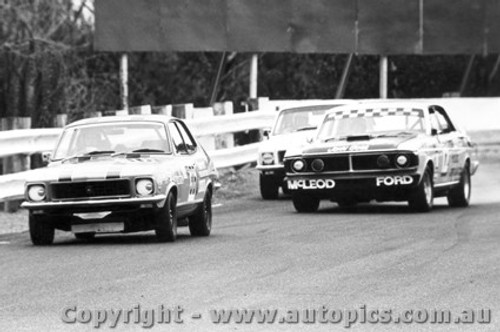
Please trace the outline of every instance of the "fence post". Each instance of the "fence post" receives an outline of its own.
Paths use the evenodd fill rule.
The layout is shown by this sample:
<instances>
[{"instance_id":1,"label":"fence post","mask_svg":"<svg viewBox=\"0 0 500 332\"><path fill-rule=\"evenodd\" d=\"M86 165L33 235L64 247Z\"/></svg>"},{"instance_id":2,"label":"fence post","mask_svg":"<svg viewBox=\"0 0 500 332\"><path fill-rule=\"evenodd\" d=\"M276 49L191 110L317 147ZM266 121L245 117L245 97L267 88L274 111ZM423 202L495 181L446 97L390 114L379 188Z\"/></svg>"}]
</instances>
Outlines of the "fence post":
<instances>
[{"instance_id":1,"label":"fence post","mask_svg":"<svg viewBox=\"0 0 500 332\"><path fill-rule=\"evenodd\" d=\"M15 156L10 156L3 159L3 174L17 173L18 172L25 171L30 169L30 157L27 155L13 155ZM9 117L7 118L1 118L1 129L4 130L27 129L31 128L31 117ZM19 200L15 201L8 201L4 203L4 212L15 212L19 209L20 201Z\"/></svg>"}]
</instances>

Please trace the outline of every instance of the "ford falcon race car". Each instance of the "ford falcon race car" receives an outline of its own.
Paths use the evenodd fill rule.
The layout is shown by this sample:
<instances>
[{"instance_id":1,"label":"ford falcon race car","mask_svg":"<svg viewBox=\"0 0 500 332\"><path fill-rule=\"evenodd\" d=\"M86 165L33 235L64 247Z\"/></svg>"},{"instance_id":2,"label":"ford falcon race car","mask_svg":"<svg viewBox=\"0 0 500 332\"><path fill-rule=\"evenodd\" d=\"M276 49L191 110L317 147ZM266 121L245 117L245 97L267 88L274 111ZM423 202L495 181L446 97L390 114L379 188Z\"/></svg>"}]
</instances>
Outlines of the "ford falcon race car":
<instances>
[{"instance_id":1,"label":"ford falcon race car","mask_svg":"<svg viewBox=\"0 0 500 332\"><path fill-rule=\"evenodd\" d=\"M317 210L321 199L328 199L337 203L341 207L355 206L358 202L381 201L407 201L414 210L425 212L431 210L434 197L446 196L451 207L466 207L469 203L471 192L471 176L476 172L478 165L476 148L468 136L453 123L444 108L438 105L419 103L380 103L374 102L341 106L329 112L325 117L312 144L302 149L288 150L284 160L288 188L292 193L293 205L298 212L313 212Z\"/></svg>"},{"instance_id":2,"label":"ford falcon race car","mask_svg":"<svg viewBox=\"0 0 500 332\"><path fill-rule=\"evenodd\" d=\"M25 201L21 206L29 210L29 230L33 245L47 245L53 242L55 229L73 232L78 239L91 240L97 233L128 232L154 230L159 241L175 241L177 236L177 226L188 226L192 236L207 236L211 233L212 221L211 198L217 183L217 172L210 158L193 136L183 121L175 118L157 115L144 116L106 117L80 120L64 128L47 168L38 169L25 184Z\"/></svg>"},{"instance_id":3,"label":"ford falcon race car","mask_svg":"<svg viewBox=\"0 0 500 332\"><path fill-rule=\"evenodd\" d=\"M283 160L285 153L288 148L306 143L308 139L312 139L314 131L321 122L325 115L326 111L343 104L334 104L332 105L320 105L283 109L277 115L271 130L265 134L267 138L259 146L258 151L257 166L256 168L259 172L259 176L260 192L263 199L274 199L278 197L279 188L281 187L284 193L288 193L286 182L284 182L285 174Z\"/></svg>"}]
</instances>

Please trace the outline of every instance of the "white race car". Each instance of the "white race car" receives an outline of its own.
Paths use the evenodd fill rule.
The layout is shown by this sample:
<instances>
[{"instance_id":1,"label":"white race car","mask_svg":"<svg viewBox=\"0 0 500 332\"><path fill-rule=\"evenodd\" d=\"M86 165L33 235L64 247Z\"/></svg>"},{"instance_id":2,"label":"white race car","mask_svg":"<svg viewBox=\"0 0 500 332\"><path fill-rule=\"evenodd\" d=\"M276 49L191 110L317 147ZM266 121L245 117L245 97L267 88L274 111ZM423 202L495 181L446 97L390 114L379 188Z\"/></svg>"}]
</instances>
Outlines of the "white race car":
<instances>
[{"instance_id":1,"label":"white race car","mask_svg":"<svg viewBox=\"0 0 500 332\"><path fill-rule=\"evenodd\" d=\"M327 111L335 107L343 105L347 103L345 100L336 104L334 103L326 105L315 105L284 109L279 112L276 117L272 129L265 133L266 139L260 145L258 151L257 165L260 175L260 191L263 199L273 199L277 198L280 186L285 194L288 192L286 182L284 182L285 172L283 164L283 160L285 153L288 148L300 146L305 143L314 136L314 131L323 119Z\"/></svg>"}]
</instances>

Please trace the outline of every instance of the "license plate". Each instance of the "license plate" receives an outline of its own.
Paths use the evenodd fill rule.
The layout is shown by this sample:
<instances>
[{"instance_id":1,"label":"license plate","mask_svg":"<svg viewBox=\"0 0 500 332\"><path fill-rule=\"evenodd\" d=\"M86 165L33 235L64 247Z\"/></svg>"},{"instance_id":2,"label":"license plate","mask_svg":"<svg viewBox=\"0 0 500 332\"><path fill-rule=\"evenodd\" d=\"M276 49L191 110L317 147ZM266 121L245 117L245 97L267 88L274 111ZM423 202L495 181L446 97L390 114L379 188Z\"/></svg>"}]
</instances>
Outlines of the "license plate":
<instances>
[{"instance_id":1,"label":"license plate","mask_svg":"<svg viewBox=\"0 0 500 332\"><path fill-rule=\"evenodd\" d=\"M90 233L88 232L97 233L120 232L124 230L124 223L95 223L93 224L86 224L72 225L71 229L73 233Z\"/></svg>"},{"instance_id":2,"label":"license plate","mask_svg":"<svg viewBox=\"0 0 500 332\"><path fill-rule=\"evenodd\" d=\"M111 214L111 211L106 211L102 212L98 212L80 213L74 213L74 216L78 217L82 219L88 220L89 219L101 219L105 217L110 214Z\"/></svg>"}]
</instances>

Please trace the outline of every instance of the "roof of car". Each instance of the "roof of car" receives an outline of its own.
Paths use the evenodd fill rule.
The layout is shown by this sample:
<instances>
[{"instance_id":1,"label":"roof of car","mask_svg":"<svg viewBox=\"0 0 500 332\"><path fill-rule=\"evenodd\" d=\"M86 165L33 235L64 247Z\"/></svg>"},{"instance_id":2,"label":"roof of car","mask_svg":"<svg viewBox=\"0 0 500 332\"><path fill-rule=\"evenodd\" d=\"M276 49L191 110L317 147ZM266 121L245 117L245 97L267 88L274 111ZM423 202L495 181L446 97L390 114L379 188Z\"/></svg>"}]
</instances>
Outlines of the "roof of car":
<instances>
[{"instance_id":1,"label":"roof of car","mask_svg":"<svg viewBox=\"0 0 500 332\"><path fill-rule=\"evenodd\" d=\"M68 125L67 127L79 126L81 125L96 124L118 122L135 122L140 121L145 122L143 121L150 122L159 122L166 123L172 119L176 119L175 117L164 115L129 115L127 116L108 116L88 118L76 121Z\"/></svg>"},{"instance_id":2,"label":"roof of car","mask_svg":"<svg viewBox=\"0 0 500 332\"><path fill-rule=\"evenodd\" d=\"M379 101L375 100L370 100L368 101L361 101L358 103L352 104L348 104L341 106L335 107L337 108L327 113L332 113L340 111L352 109L355 110L375 109L390 108L406 108L404 109L413 108L426 109L431 106L437 105L436 103L432 103L423 101L405 101L401 102L396 100L392 101L383 100Z\"/></svg>"}]
</instances>

